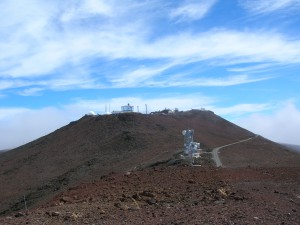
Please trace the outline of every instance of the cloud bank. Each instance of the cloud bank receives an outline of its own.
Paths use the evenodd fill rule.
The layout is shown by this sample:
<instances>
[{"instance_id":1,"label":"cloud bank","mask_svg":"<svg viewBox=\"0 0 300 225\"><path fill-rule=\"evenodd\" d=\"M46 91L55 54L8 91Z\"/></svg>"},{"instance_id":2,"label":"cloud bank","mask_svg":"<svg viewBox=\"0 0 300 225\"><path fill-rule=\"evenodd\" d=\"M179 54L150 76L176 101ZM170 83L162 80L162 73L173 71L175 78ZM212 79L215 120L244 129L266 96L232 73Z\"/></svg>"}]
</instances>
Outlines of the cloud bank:
<instances>
[{"instance_id":1,"label":"cloud bank","mask_svg":"<svg viewBox=\"0 0 300 225\"><path fill-rule=\"evenodd\" d=\"M254 132L276 142L290 144L300 145L299 133L300 123L300 109L296 107L293 102L288 102L284 104L271 115L266 115L259 113L234 121L241 126Z\"/></svg>"},{"instance_id":2,"label":"cloud bank","mask_svg":"<svg viewBox=\"0 0 300 225\"><path fill-rule=\"evenodd\" d=\"M163 96L159 98L150 98L128 97L114 98L109 100L101 99L85 100L87 99L78 100L73 103L60 108L50 107L33 110L24 108L4 108L0 109L0 144L0 149L4 149L13 148L26 143L51 132L71 122L80 118L90 111L94 111L100 114L105 114L107 109L119 111L120 106L127 102L134 106L136 112L138 108L140 113L146 113L146 103L148 112L160 110L167 108L185 110L205 108L253 132L277 142L300 145L298 132L300 125L300 111L293 102L287 102L270 115L265 115L265 112L269 112L275 107L268 103L262 104L238 104L226 107L217 107L218 99L205 96L197 93L191 95L169 96Z\"/></svg>"}]
</instances>

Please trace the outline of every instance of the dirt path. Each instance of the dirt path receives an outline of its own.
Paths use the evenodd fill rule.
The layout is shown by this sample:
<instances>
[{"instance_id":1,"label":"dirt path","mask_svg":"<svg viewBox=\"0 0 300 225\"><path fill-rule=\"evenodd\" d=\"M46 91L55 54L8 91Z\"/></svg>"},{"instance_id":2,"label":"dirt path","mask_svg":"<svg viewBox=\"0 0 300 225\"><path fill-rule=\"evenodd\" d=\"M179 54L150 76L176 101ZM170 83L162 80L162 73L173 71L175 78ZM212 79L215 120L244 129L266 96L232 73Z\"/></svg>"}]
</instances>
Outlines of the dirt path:
<instances>
[{"instance_id":1,"label":"dirt path","mask_svg":"<svg viewBox=\"0 0 300 225\"><path fill-rule=\"evenodd\" d=\"M216 167L222 167L222 163L219 157L219 155L218 155L220 150L226 147L230 146L244 142L249 141L257 137L257 134L256 136L242 140L237 142L222 146L218 147L213 149L212 154L212 159L215 161Z\"/></svg>"}]
</instances>

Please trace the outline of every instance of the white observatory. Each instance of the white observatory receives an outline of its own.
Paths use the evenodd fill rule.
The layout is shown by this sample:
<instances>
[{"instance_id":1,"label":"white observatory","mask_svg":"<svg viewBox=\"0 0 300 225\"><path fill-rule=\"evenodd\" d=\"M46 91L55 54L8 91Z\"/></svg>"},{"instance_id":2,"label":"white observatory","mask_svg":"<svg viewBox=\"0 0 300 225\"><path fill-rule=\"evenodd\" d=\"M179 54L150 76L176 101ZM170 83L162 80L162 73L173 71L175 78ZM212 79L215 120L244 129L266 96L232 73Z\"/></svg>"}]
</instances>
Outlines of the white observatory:
<instances>
[{"instance_id":1,"label":"white observatory","mask_svg":"<svg viewBox=\"0 0 300 225\"><path fill-rule=\"evenodd\" d=\"M112 114L128 113L130 113L134 112L134 106L132 106L128 103L127 105L123 106L121 106L121 111L113 111Z\"/></svg>"},{"instance_id":2,"label":"white observatory","mask_svg":"<svg viewBox=\"0 0 300 225\"><path fill-rule=\"evenodd\" d=\"M134 110L134 106L132 106L128 103L127 105L123 106L121 106L121 111L125 113L128 112L133 112Z\"/></svg>"}]
</instances>

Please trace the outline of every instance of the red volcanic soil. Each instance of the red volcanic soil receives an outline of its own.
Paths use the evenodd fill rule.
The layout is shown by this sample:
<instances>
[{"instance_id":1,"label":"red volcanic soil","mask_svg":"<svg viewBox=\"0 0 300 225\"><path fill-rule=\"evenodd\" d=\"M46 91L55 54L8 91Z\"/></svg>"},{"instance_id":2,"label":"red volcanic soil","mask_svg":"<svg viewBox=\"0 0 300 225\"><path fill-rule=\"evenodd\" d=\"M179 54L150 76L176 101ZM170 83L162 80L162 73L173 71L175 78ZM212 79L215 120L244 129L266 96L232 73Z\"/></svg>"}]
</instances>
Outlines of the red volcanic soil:
<instances>
[{"instance_id":1,"label":"red volcanic soil","mask_svg":"<svg viewBox=\"0 0 300 225\"><path fill-rule=\"evenodd\" d=\"M123 114L100 116L86 116L44 137L13 150L0 154L0 215L0 224L173 224L284 224L299 224L299 181L300 155L289 151L279 145L259 137L221 150L220 158L226 169L214 169L209 153L213 148L233 143L256 135L227 121L209 111L192 110L168 115ZM183 137L181 133L182 129L195 129L194 139L206 150L201 159L202 167L184 166L184 161L173 160L175 156L182 151ZM24 211L25 204L24 197L28 208L27 214L15 214L19 210Z\"/></svg>"},{"instance_id":2,"label":"red volcanic soil","mask_svg":"<svg viewBox=\"0 0 300 225\"><path fill-rule=\"evenodd\" d=\"M0 218L0 224L108 224L112 225L119 224L248 224L300 224L300 177L299 168L264 168L220 169L184 166L166 166L162 165L128 173L122 173L105 176L101 179L92 183L84 183L76 187L70 188L56 196L51 202L44 206L20 213Z\"/></svg>"}]
</instances>

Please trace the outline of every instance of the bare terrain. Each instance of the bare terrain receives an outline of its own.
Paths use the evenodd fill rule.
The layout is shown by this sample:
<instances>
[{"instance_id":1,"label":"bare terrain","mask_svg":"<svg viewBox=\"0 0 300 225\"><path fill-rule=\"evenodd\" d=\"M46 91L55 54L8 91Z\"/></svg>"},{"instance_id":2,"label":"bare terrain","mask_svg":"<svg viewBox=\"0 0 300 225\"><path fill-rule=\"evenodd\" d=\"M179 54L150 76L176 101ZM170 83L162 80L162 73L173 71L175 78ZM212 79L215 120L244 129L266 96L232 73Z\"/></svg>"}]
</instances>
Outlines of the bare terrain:
<instances>
[{"instance_id":1,"label":"bare terrain","mask_svg":"<svg viewBox=\"0 0 300 225\"><path fill-rule=\"evenodd\" d=\"M300 145L285 144L281 144L284 146L289 149L293 151L299 152L300 154Z\"/></svg>"},{"instance_id":2,"label":"bare terrain","mask_svg":"<svg viewBox=\"0 0 300 225\"><path fill-rule=\"evenodd\" d=\"M209 111L192 110L168 115L161 114L155 115L127 114L100 116L86 116L46 136L11 151L1 154L0 159L1 170L0 175L0 194L1 210L0 224L210 224L299 224L300 188L300 154L289 151L282 146L260 137L225 120ZM202 166L192 167L184 160L180 160L180 154L183 143L182 130L189 128L195 129L194 139L202 144L203 152L199 162ZM216 168L211 157L212 149L229 144L251 138L251 140L223 148L219 155L224 168Z\"/></svg>"}]
</instances>

